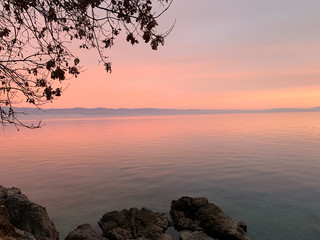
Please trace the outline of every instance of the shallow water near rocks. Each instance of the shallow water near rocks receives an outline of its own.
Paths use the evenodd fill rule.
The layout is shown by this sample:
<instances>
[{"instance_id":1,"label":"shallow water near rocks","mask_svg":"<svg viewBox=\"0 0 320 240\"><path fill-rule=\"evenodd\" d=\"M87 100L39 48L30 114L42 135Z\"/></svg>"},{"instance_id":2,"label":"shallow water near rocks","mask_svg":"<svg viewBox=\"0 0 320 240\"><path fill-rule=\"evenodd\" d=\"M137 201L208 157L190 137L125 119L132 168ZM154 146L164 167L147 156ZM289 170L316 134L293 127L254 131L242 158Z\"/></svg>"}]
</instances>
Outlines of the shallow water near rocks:
<instances>
[{"instance_id":1,"label":"shallow water near rocks","mask_svg":"<svg viewBox=\"0 0 320 240\"><path fill-rule=\"evenodd\" d=\"M117 118L87 118L46 120L43 128L36 130L22 129L18 132L10 127L1 132L0 184L7 187L17 186L33 201L45 206L60 232L62 239L79 224L89 223L95 226L103 214L109 211L133 207L147 207L155 211L169 212L171 201L185 195L192 196L204 196L220 207L236 221L245 220L248 225L248 235L254 239L267 240L299 239L309 240L320 239L320 113L270 113L266 114L229 114Z\"/></svg>"}]
</instances>

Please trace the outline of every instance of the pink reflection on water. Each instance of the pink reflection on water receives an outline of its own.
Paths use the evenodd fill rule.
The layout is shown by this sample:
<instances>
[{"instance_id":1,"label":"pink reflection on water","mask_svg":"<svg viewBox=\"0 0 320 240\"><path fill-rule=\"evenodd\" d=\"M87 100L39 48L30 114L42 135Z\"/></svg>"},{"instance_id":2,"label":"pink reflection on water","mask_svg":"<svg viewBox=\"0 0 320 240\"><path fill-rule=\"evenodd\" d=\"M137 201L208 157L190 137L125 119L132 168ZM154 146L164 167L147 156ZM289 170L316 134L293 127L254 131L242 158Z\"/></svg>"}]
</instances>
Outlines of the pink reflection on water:
<instances>
[{"instance_id":1,"label":"pink reflection on water","mask_svg":"<svg viewBox=\"0 0 320 240\"><path fill-rule=\"evenodd\" d=\"M23 129L19 132L8 128L1 135L2 149L0 159L0 184L6 186L15 186L21 188L33 200L45 205L59 224L69 229L84 216L91 216L94 220L104 211L139 205L161 208L162 204L184 194L196 194L210 196L221 189L229 189L233 192L242 191L272 192L298 188L319 188L320 152L320 113L281 113L277 114L244 114L173 116L122 118L92 119L48 120L42 129L32 131Z\"/></svg>"}]
</instances>

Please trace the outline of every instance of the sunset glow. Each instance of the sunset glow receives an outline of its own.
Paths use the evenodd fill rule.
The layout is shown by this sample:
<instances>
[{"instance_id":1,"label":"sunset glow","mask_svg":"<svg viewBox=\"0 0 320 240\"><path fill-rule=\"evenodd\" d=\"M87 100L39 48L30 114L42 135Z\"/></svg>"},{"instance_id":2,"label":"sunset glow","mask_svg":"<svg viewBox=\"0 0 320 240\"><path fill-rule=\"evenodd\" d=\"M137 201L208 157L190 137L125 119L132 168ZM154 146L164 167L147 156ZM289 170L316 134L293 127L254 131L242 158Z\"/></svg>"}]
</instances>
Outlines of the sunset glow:
<instances>
[{"instance_id":1,"label":"sunset glow","mask_svg":"<svg viewBox=\"0 0 320 240\"><path fill-rule=\"evenodd\" d=\"M203 0L195 2L188 0L175 0L174 4L162 18L160 22L161 29L169 29L176 19L175 29L168 37L164 46L157 51L152 51L149 46L142 43L133 47L120 38L108 54L113 65L113 74L107 74L97 60L93 52L78 52L86 71L77 78L65 83L68 88L61 97L52 103L47 104L43 108L85 107L128 108L153 107L157 108L236 109L259 109L285 107L295 107L308 108L320 105L320 34L318 30L320 26L319 16L320 2L311 0L303 1L258 1L249 0L241 1Z\"/></svg>"}]
</instances>

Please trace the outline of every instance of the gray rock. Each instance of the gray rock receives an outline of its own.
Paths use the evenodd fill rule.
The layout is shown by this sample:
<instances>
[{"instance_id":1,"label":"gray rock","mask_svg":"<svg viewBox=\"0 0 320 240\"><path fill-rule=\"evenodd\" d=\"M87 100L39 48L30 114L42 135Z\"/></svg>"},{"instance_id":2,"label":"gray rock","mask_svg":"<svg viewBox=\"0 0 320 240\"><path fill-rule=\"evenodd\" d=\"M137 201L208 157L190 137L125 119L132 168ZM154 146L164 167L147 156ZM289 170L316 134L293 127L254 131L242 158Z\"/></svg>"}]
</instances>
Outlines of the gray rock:
<instances>
[{"instance_id":1,"label":"gray rock","mask_svg":"<svg viewBox=\"0 0 320 240\"><path fill-rule=\"evenodd\" d=\"M148 239L152 240L169 239L164 233L169 226L169 218L163 213L154 212L146 208L139 209L135 208L131 208L130 210L125 209L121 211L114 211L104 214L99 223L99 225L103 232L103 236L109 239L114 240L137 239Z\"/></svg>"},{"instance_id":2,"label":"gray rock","mask_svg":"<svg viewBox=\"0 0 320 240\"><path fill-rule=\"evenodd\" d=\"M183 240L218 240L216 239L215 239L209 236L203 232L197 231L193 232L184 230L180 232L180 239Z\"/></svg>"},{"instance_id":3,"label":"gray rock","mask_svg":"<svg viewBox=\"0 0 320 240\"><path fill-rule=\"evenodd\" d=\"M45 208L37 204L32 202L23 194L22 194L20 189L16 188L5 188L0 185L0 202L7 210L9 217L10 225L16 228L14 232L18 235L24 234L25 237L22 239L30 239L34 238L38 240L59 240L59 234L55 227L54 223L50 220Z\"/></svg>"},{"instance_id":4,"label":"gray rock","mask_svg":"<svg viewBox=\"0 0 320 240\"><path fill-rule=\"evenodd\" d=\"M93 230L92 226L89 224L85 224L78 226L76 229L69 233L65 240L107 240L107 239L103 237Z\"/></svg>"},{"instance_id":5,"label":"gray rock","mask_svg":"<svg viewBox=\"0 0 320 240\"><path fill-rule=\"evenodd\" d=\"M178 200L172 201L170 213L175 227L178 231L184 230L205 232L205 233L214 238L221 240L247 240L244 230L240 227L216 205L210 204L206 198L199 198L183 197Z\"/></svg>"}]
</instances>

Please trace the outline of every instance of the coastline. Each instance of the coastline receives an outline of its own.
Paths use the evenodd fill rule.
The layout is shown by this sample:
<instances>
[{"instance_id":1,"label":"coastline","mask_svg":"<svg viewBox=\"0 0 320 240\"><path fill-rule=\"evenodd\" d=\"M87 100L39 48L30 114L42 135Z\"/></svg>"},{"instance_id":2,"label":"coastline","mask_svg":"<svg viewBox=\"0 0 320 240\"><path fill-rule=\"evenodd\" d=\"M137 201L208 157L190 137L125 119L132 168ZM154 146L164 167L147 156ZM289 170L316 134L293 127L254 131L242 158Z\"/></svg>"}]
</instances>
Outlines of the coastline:
<instances>
[{"instance_id":1,"label":"coastline","mask_svg":"<svg viewBox=\"0 0 320 240\"><path fill-rule=\"evenodd\" d=\"M187 197L181 197L180 199L171 201L170 216L168 216L164 213L156 212L144 207L140 209L136 208L124 209L120 211L112 211L104 214L98 223L102 231L99 233L93 229L90 224L82 224L68 234L65 240L82 240L86 239L90 240L123 240L128 239L173 240L167 228L173 228L178 231L181 240L250 240L246 235L247 230L247 226L245 222L241 221L237 223L228 216L217 206L211 203L204 197L197 198ZM7 240L21 239L28 240L59 240L59 233L49 216L45 208L29 200L27 196L23 194L20 189L14 187L10 188L6 188L0 185L0 240Z\"/></svg>"}]
</instances>

